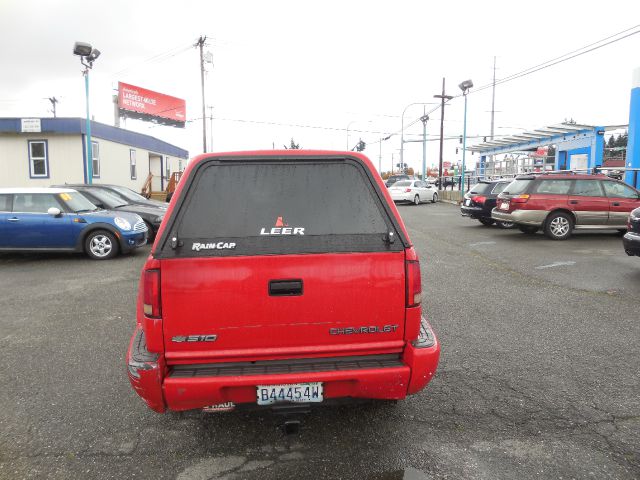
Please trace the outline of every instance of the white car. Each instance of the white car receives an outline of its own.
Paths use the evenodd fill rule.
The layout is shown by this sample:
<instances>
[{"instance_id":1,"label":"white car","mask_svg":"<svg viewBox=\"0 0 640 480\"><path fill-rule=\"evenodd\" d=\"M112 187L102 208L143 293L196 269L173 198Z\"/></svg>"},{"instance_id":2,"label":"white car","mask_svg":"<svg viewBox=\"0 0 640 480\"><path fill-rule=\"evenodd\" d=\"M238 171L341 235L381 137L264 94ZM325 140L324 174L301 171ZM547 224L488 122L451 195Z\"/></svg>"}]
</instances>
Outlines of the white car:
<instances>
[{"instance_id":1,"label":"white car","mask_svg":"<svg viewBox=\"0 0 640 480\"><path fill-rule=\"evenodd\" d=\"M403 180L395 183L388 189L391 196L394 202L410 202L416 205L420 204L422 202L430 201L433 203L437 202L438 198L437 190L434 186L420 180Z\"/></svg>"}]
</instances>

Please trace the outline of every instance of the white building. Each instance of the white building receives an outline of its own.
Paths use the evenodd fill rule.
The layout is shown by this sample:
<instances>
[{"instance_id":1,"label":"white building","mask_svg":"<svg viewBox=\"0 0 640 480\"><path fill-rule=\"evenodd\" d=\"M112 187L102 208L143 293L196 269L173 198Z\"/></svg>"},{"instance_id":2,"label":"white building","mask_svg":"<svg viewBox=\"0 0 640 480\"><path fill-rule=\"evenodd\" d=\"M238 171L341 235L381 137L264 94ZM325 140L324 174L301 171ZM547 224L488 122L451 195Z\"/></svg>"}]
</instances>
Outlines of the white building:
<instances>
[{"instance_id":1,"label":"white building","mask_svg":"<svg viewBox=\"0 0 640 480\"><path fill-rule=\"evenodd\" d=\"M0 187L30 187L69 183L87 183L86 120L81 118L0 118ZM106 183L122 185L139 192L149 173L153 174L152 191L163 191L172 172L184 170L188 157L188 151L147 135L91 121L91 137L93 148L93 183Z\"/></svg>"}]
</instances>

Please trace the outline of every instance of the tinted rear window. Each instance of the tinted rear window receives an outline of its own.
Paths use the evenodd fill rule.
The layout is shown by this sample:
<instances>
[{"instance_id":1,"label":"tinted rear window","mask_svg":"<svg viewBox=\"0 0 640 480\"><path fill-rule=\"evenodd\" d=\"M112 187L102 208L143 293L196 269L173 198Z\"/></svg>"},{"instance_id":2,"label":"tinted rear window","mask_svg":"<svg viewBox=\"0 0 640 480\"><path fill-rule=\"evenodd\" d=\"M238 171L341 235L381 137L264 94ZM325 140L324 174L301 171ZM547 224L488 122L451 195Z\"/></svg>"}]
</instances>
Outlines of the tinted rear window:
<instances>
[{"instance_id":1,"label":"tinted rear window","mask_svg":"<svg viewBox=\"0 0 640 480\"><path fill-rule=\"evenodd\" d=\"M488 193L491 189L492 184L486 183L479 183L472 187L471 194L479 194Z\"/></svg>"},{"instance_id":2,"label":"tinted rear window","mask_svg":"<svg viewBox=\"0 0 640 480\"><path fill-rule=\"evenodd\" d=\"M410 181L402 180L404 181L399 181L394 184L394 186L400 187L405 186L409 186L413 183Z\"/></svg>"},{"instance_id":3,"label":"tinted rear window","mask_svg":"<svg viewBox=\"0 0 640 480\"><path fill-rule=\"evenodd\" d=\"M324 251L374 250L388 246L382 239L390 231L395 231L371 183L359 166L346 162L308 163L234 163L205 165L196 175L182 203L173 229L188 248L193 242L208 243L212 241L227 240L236 242L235 253L290 253ZM401 248L399 240L392 249Z\"/></svg>"},{"instance_id":4,"label":"tinted rear window","mask_svg":"<svg viewBox=\"0 0 640 480\"><path fill-rule=\"evenodd\" d=\"M512 195L516 195L524 193L528 189L530 185L533 180L531 179L516 179L510 183L504 188L503 192Z\"/></svg>"},{"instance_id":5,"label":"tinted rear window","mask_svg":"<svg viewBox=\"0 0 640 480\"><path fill-rule=\"evenodd\" d=\"M500 183L496 183L491 192L493 194L498 194L504 191L507 186L510 184L506 182L502 182Z\"/></svg>"}]
</instances>

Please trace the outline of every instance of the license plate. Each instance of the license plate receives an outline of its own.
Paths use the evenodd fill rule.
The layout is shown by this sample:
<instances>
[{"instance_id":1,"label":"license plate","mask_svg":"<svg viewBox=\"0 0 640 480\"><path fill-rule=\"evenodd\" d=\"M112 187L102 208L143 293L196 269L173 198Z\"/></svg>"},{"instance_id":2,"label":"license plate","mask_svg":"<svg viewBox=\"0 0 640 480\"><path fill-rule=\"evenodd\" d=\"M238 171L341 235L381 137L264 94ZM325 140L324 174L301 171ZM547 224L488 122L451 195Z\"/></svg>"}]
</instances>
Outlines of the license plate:
<instances>
[{"instance_id":1,"label":"license plate","mask_svg":"<svg viewBox=\"0 0 640 480\"><path fill-rule=\"evenodd\" d=\"M257 405L269 405L282 402L305 403L317 403L323 401L323 384L320 382L313 382L309 383L257 386Z\"/></svg>"},{"instance_id":2,"label":"license plate","mask_svg":"<svg viewBox=\"0 0 640 480\"><path fill-rule=\"evenodd\" d=\"M500 209L504 210L508 210L509 208L509 203L507 202L502 202L500 208Z\"/></svg>"}]
</instances>

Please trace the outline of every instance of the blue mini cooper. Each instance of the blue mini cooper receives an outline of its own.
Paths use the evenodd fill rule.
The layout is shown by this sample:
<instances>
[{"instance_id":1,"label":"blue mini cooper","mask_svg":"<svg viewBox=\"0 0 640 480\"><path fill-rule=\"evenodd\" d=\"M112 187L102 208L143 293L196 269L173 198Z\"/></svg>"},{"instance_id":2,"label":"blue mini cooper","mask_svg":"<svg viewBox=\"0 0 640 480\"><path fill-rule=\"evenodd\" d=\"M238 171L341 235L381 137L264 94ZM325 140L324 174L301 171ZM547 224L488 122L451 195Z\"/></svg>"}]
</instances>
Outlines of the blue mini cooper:
<instances>
[{"instance_id":1,"label":"blue mini cooper","mask_svg":"<svg viewBox=\"0 0 640 480\"><path fill-rule=\"evenodd\" d=\"M116 212L100 209L74 190L62 188L0 188L0 251L58 251L85 252L91 259L101 260L113 258L120 252L125 253L145 244L147 240L147 228L140 215L123 212Z\"/></svg>"}]
</instances>

